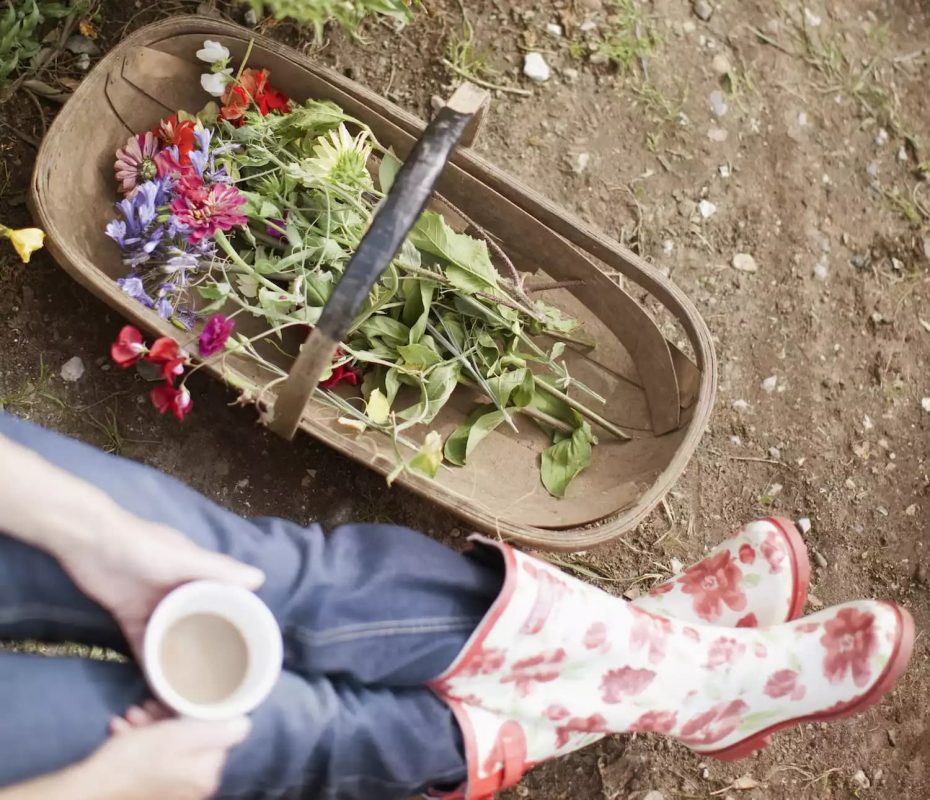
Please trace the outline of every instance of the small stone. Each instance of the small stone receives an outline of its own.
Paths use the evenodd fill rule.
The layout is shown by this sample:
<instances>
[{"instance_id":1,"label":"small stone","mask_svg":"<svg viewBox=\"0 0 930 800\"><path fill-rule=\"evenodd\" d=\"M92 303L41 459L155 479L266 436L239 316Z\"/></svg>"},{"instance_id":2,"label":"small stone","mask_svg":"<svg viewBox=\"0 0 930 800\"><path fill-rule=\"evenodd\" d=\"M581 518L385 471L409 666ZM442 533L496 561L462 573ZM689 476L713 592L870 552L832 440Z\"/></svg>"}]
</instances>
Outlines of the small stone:
<instances>
[{"instance_id":1,"label":"small stone","mask_svg":"<svg viewBox=\"0 0 930 800\"><path fill-rule=\"evenodd\" d=\"M875 144L880 147L886 145L889 139L888 131L884 128L879 128L879 129L875 138Z\"/></svg>"},{"instance_id":2,"label":"small stone","mask_svg":"<svg viewBox=\"0 0 930 800\"><path fill-rule=\"evenodd\" d=\"M774 375L767 378L760 383L762 390L768 393L772 393L777 387L778 381L777 376Z\"/></svg>"},{"instance_id":3,"label":"small stone","mask_svg":"<svg viewBox=\"0 0 930 800\"><path fill-rule=\"evenodd\" d=\"M769 457L773 460L779 461L781 458L781 452L778 448L773 446L768 449L768 453Z\"/></svg>"},{"instance_id":4,"label":"small stone","mask_svg":"<svg viewBox=\"0 0 930 800\"><path fill-rule=\"evenodd\" d=\"M580 32L585 33L590 33L596 30L598 26L596 22L592 20L587 20L579 26Z\"/></svg>"},{"instance_id":5,"label":"small stone","mask_svg":"<svg viewBox=\"0 0 930 800\"><path fill-rule=\"evenodd\" d=\"M824 557L822 553L815 549L813 552L815 562L819 568L826 568L828 565L828 560Z\"/></svg>"},{"instance_id":6,"label":"small stone","mask_svg":"<svg viewBox=\"0 0 930 800\"><path fill-rule=\"evenodd\" d=\"M751 273L756 273L759 269L756 261L752 255L745 253L738 253L733 256L731 263L733 268L740 272Z\"/></svg>"},{"instance_id":7,"label":"small stone","mask_svg":"<svg viewBox=\"0 0 930 800\"><path fill-rule=\"evenodd\" d=\"M683 571L684 567L683 562L679 559L674 557L670 559L670 565L672 573L677 574Z\"/></svg>"},{"instance_id":8,"label":"small stone","mask_svg":"<svg viewBox=\"0 0 930 800\"><path fill-rule=\"evenodd\" d=\"M905 510L905 515L909 517L915 517L918 509L916 504L910 504Z\"/></svg>"},{"instance_id":9,"label":"small stone","mask_svg":"<svg viewBox=\"0 0 930 800\"><path fill-rule=\"evenodd\" d=\"M715 204L703 198L698 204L698 209L703 219L708 219L716 213L717 208Z\"/></svg>"},{"instance_id":10,"label":"small stone","mask_svg":"<svg viewBox=\"0 0 930 800\"><path fill-rule=\"evenodd\" d=\"M682 24L682 32L685 34L690 34L696 32L696 25L691 19L685 20Z\"/></svg>"},{"instance_id":11,"label":"small stone","mask_svg":"<svg viewBox=\"0 0 930 800\"><path fill-rule=\"evenodd\" d=\"M694 14L700 19L705 22L709 20L713 14L713 6L706 0L696 0L693 5Z\"/></svg>"},{"instance_id":12,"label":"small stone","mask_svg":"<svg viewBox=\"0 0 930 800\"><path fill-rule=\"evenodd\" d=\"M559 24L551 22L547 24L545 29L547 34L556 38L559 38L563 36L563 27Z\"/></svg>"},{"instance_id":13,"label":"small stone","mask_svg":"<svg viewBox=\"0 0 930 800\"><path fill-rule=\"evenodd\" d=\"M659 791L655 790L650 790L641 800L665 800L665 796Z\"/></svg>"},{"instance_id":14,"label":"small stone","mask_svg":"<svg viewBox=\"0 0 930 800\"><path fill-rule=\"evenodd\" d=\"M732 435L730 438L730 443L735 446L741 446L742 442L741 437L737 435Z\"/></svg>"},{"instance_id":15,"label":"small stone","mask_svg":"<svg viewBox=\"0 0 930 800\"><path fill-rule=\"evenodd\" d=\"M878 784L883 780L884 774L883 770L880 768L873 773L872 781L874 784Z\"/></svg>"},{"instance_id":16,"label":"small stone","mask_svg":"<svg viewBox=\"0 0 930 800\"><path fill-rule=\"evenodd\" d=\"M880 164L876 161L871 161L866 167L866 173L868 177L874 179L878 177L880 170Z\"/></svg>"},{"instance_id":17,"label":"small stone","mask_svg":"<svg viewBox=\"0 0 930 800\"><path fill-rule=\"evenodd\" d=\"M663 255L669 256L673 254L674 250L674 243L672 239L667 239L663 241L662 245Z\"/></svg>"},{"instance_id":18,"label":"small stone","mask_svg":"<svg viewBox=\"0 0 930 800\"><path fill-rule=\"evenodd\" d=\"M599 51L592 54L588 59L590 64L595 65L605 65L609 63L610 59L607 53Z\"/></svg>"},{"instance_id":19,"label":"small stone","mask_svg":"<svg viewBox=\"0 0 930 800\"><path fill-rule=\"evenodd\" d=\"M868 415L863 416L863 429L866 431L872 430L874 427L874 423Z\"/></svg>"},{"instance_id":20,"label":"small stone","mask_svg":"<svg viewBox=\"0 0 930 800\"><path fill-rule=\"evenodd\" d=\"M80 357L75 356L64 363L61 368L60 373L61 378L67 382L76 382L84 375L85 369L85 365Z\"/></svg>"},{"instance_id":21,"label":"small stone","mask_svg":"<svg viewBox=\"0 0 930 800\"><path fill-rule=\"evenodd\" d=\"M736 411L741 413L746 411L750 408L748 402L742 399L737 399L732 402L732 408Z\"/></svg>"},{"instance_id":22,"label":"small stone","mask_svg":"<svg viewBox=\"0 0 930 800\"><path fill-rule=\"evenodd\" d=\"M574 156L571 162L572 171L576 174L579 175L585 172L590 164L591 156L589 152L581 152Z\"/></svg>"},{"instance_id":23,"label":"small stone","mask_svg":"<svg viewBox=\"0 0 930 800\"><path fill-rule=\"evenodd\" d=\"M708 101L711 112L717 117L722 117L728 112L728 105L721 90L715 90L710 93Z\"/></svg>"},{"instance_id":24,"label":"small stone","mask_svg":"<svg viewBox=\"0 0 930 800\"><path fill-rule=\"evenodd\" d=\"M712 127L708 129L707 136L710 140L718 143L722 143L726 141L728 137L728 130L718 127Z\"/></svg>"},{"instance_id":25,"label":"small stone","mask_svg":"<svg viewBox=\"0 0 930 800\"><path fill-rule=\"evenodd\" d=\"M732 172L730 164L723 164L718 167L718 172L721 178L726 179L730 177Z\"/></svg>"},{"instance_id":26,"label":"small stone","mask_svg":"<svg viewBox=\"0 0 930 800\"><path fill-rule=\"evenodd\" d=\"M870 788L871 783L865 774L863 770L860 769L851 776L851 781L853 785L863 790Z\"/></svg>"},{"instance_id":27,"label":"small stone","mask_svg":"<svg viewBox=\"0 0 930 800\"><path fill-rule=\"evenodd\" d=\"M90 57L87 53L81 53L76 60L76 66L82 71L87 71L90 67L91 62Z\"/></svg>"},{"instance_id":28,"label":"small stone","mask_svg":"<svg viewBox=\"0 0 930 800\"><path fill-rule=\"evenodd\" d=\"M826 281L829 276L829 271L825 263L821 259L815 266L813 271L815 279L822 281Z\"/></svg>"},{"instance_id":29,"label":"small stone","mask_svg":"<svg viewBox=\"0 0 930 800\"><path fill-rule=\"evenodd\" d=\"M524 61L524 66L523 71L525 76L536 82L547 82L551 76L551 70L541 53L535 52L531 52L526 54Z\"/></svg>"},{"instance_id":30,"label":"small stone","mask_svg":"<svg viewBox=\"0 0 930 800\"><path fill-rule=\"evenodd\" d=\"M249 8L245 13L243 19L245 25L249 27L253 27L257 26L258 22L258 17L256 12L253 8Z\"/></svg>"},{"instance_id":31,"label":"small stone","mask_svg":"<svg viewBox=\"0 0 930 800\"><path fill-rule=\"evenodd\" d=\"M561 72L566 81L570 83L575 83L578 79L580 74L578 70L574 68L566 68Z\"/></svg>"},{"instance_id":32,"label":"small stone","mask_svg":"<svg viewBox=\"0 0 930 800\"><path fill-rule=\"evenodd\" d=\"M921 407L925 412L930 413L930 397L924 397L921 401Z\"/></svg>"},{"instance_id":33,"label":"small stone","mask_svg":"<svg viewBox=\"0 0 930 800\"><path fill-rule=\"evenodd\" d=\"M247 488L250 482L248 478L244 478L236 482L236 487L241 490Z\"/></svg>"},{"instance_id":34,"label":"small stone","mask_svg":"<svg viewBox=\"0 0 930 800\"><path fill-rule=\"evenodd\" d=\"M809 593L808 596L808 601L812 608L817 609L823 608L824 602L814 595Z\"/></svg>"},{"instance_id":35,"label":"small stone","mask_svg":"<svg viewBox=\"0 0 930 800\"><path fill-rule=\"evenodd\" d=\"M908 154L906 149L903 145L899 149L897 156L898 160L905 163L908 159Z\"/></svg>"},{"instance_id":36,"label":"small stone","mask_svg":"<svg viewBox=\"0 0 930 800\"><path fill-rule=\"evenodd\" d=\"M813 13L809 8L805 7L804 9L805 23L810 27L819 27L822 21L820 17Z\"/></svg>"},{"instance_id":37,"label":"small stone","mask_svg":"<svg viewBox=\"0 0 930 800\"><path fill-rule=\"evenodd\" d=\"M715 73L722 76L727 75L731 70L731 66L726 56L718 53L712 60L712 68Z\"/></svg>"},{"instance_id":38,"label":"small stone","mask_svg":"<svg viewBox=\"0 0 930 800\"><path fill-rule=\"evenodd\" d=\"M82 54L91 55L97 55L100 51L99 46L91 39L80 34L74 34L68 38L65 45L65 49L74 54L78 55Z\"/></svg>"},{"instance_id":39,"label":"small stone","mask_svg":"<svg viewBox=\"0 0 930 800\"><path fill-rule=\"evenodd\" d=\"M892 747L896 747L896 735L893 729L887 729L886 733L889 744Z\"/></svg>"}]
</instances>

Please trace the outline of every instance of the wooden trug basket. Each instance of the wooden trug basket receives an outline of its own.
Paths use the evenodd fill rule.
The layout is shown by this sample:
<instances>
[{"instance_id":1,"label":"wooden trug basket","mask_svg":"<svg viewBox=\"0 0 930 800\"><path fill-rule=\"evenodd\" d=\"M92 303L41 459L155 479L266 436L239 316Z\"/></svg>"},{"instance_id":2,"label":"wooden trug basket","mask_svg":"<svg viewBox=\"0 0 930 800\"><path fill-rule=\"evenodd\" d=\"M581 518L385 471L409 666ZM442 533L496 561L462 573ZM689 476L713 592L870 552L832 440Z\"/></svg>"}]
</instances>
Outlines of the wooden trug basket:
<instances>
[{"instance_id":1,"label":"wooden trug basket","mask_svg":"<svg viewBox=\"0 0 930 800\"><path fill-rule=\"evenodd\" d=\"M410 472L397 481L455 514L479 530L542 549L574 551L609 541L639 524L676 482L697 446L711 413L716 381L716 361L709 331L690 300L672 283L632 253L464 147L454 154L439 180L434 206L461 230L456 208L499 242L515 265L536 284L573 283L538 295L584 323L585 334L598 342L595 351L566 349L569 372L608 399L598 412L634 437L623 443L600 431L592 466L574 481L564 499L550 497L539 480L538 457L549 441L529 420L521 420L519 434L503 426L481 443L465 468L442 467L434 480ZM199 17L176 17L145 27L120 43L95 67L57 117L40 150L32 184L31 205L37 223L46 230L48 249L70 275L126 318L155 335L177 336L176 328L122 293L113 280L126 273L119 252L103 231L115 203L114 153L132 133L153 128L161 118L178 110L198 111L207 100L198 82L203 67L193 55L207 37L225 44L238 64L254 39L249 65L270 69L272 83L296 100L329 99L369 125L380 142L405 159L424 130L424 123L340 74L318 66L294 50L233 24ZM392 443L376 431L354 436L337 422L338 412L311 396L300 406L299 427L338 451L386 475L396 466ZM646 310L603 270L619 272L628 284L657 300L691 347L693 360L665 338ZM431 427L446 437L474 407L475 398L462 386ZM230 356L225 369L255 379L255 369L247 360ZM223 368L207 367L222 379Z\"/></svg>"}]
</instances>

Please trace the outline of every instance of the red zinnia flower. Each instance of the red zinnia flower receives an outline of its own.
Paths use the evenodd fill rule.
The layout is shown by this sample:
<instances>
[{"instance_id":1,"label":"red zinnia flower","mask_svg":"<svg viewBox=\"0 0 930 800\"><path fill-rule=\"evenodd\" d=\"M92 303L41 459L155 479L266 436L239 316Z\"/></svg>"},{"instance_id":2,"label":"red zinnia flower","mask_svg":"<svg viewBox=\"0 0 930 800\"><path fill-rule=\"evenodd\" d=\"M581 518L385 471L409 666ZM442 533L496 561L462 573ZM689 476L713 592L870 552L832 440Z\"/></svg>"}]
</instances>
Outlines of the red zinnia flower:
<instances>
[{"instance_id":1,"label":"red zinnia flower","mask_svg":"<svg viewBox=\"0 0 930 800\"><path fill-rule=\"evenodd\" d=\"M741 611L746 608L747 599L739 585L742 579L742 574L737 564L732 561L731 553L725 549L717 555L706 559L688 568L685 574L677 580L683 587L684 593L694 595L694 610L705 621L712 621L720 615L723 603L733 611Z\"/></svg>"},{"instance_id":2,"label":"red zinnia flower","mask_svg":"<svg viewBox=\"0 0 930 800\"><path fill-rule=\"evenodd\" d=\"M126 368L135 364L148 352L141 334L135 327L128 325L121 329L116 340L111 346L111 357L115 363L121 367Z\"/></svg>"},{"instance_id":3,"label":"red zinnia flower","mask_svg":"<svg viewBox=\"0 0 930 800\"><path fill-rule=\"evenodd\" d=\"M869 660L879 647L874 624L874 615L851 608L845 608L840 610L835 618L825 623L825 631L820 641L827 651L823 667L825 675L831 683L838 683L845 678L847 671L851 672L855 685L861 687L867 684L871 674Z\"/></svg>"},{"instance_id":4,"label":"red zinnia flower","mask_svg":"<svg viewBox=\"0 0 930 800\"><path fill-rule=\"evenodd\" d=\"M194 146L195 141L194 137L195 125L191 120L178 121L177 114L172 114L164 120L152 131L157 137L163 147L175 146L178 150L178 162L180 166L188 166L190 162L190 154Z\"/></svg>"},{"instance_id":5,"label":"red zinnia flower","mask_svg":"<svg viewBox=\"0 0 930 800\"><path fill-rule=\"evenodd\" d=\"M183 421L186 416L192 409L193 403L189 391L183 386L176 388L167 383L153 388L150 395L153 404L160 413L165 414L170 410L179 421Z\"/></svg>"}]
</instances>

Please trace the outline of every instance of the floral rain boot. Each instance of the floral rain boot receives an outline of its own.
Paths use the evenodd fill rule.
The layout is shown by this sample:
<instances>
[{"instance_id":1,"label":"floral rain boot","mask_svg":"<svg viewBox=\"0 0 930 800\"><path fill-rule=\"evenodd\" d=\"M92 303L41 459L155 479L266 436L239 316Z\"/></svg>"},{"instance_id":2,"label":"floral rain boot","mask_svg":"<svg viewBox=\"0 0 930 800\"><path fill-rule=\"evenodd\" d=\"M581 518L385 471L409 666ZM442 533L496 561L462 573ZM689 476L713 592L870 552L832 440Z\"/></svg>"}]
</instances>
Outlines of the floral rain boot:
<instances>
[{"instance_id":1,"label":"floral rain boot","mask_svg":"<svg viewBox=\"0 0 930 800\"><path fill-rule=\"evenodd\" d=\"M608 733L647 731L672 735L697 752L728 760L744 757L765 745L772 731L807 721L827 721L859 712L878 702L906 669L915 635L910 615L895 605L870 600L847 603L806 618L758 629L698 625L644 611L500 543L484 542L502 551L507 575L500 595L453 666L431 686L454 710L463 730L469 771L468 784L456 796L472 800L489 797L516 783L531 766L583 747ZM693 580L684 574L698 616L722 604L737 612L749 606L745 591L729 582Z\"/></svg>"},{"instance_id":2,"label":"floral rain boot","mask_svg":"<svg viewBox=\"0 0 930 800\"><path fill-rule=\"evenodd\" d=\"M680 620L731 627L764 627L797 618L803 610L809 586L811 570L806 548L797 526L788 519L772 517L749 523L720 544L698 563L654 588L646 595L632 601L637 608Z\"/></svg>"}]
</instances>

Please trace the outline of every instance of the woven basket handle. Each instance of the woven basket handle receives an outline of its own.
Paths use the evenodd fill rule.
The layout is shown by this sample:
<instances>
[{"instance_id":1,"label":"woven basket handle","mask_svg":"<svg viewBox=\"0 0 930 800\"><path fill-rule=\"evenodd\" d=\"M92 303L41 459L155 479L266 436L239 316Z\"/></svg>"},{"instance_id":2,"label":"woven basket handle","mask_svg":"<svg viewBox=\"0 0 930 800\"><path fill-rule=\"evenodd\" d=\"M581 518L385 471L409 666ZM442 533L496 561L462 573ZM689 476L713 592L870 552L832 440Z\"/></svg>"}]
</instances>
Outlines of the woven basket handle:
<instances>
[{"instance_id":1,"label":"woven basket handle","mask_svg":"<svg viewBox=\"0 0 930 800\"><path fill-rule=\"evenodd\" d=\"M394 183L325 306L318 322L305 342L277 396L269 428L287 440L294 437L307 404L333 358L339 342L343 339L376 282L398 253L408 234L424 210L436 183L457 144L464 139L470 140L490 97L487 93L467 83L461 86L429 125L398 173Z\"/></svg>"}]
</instances>

